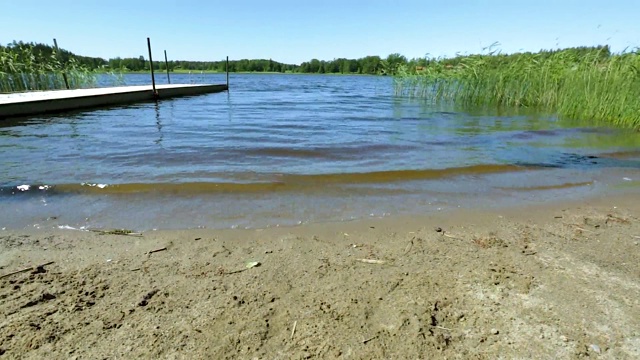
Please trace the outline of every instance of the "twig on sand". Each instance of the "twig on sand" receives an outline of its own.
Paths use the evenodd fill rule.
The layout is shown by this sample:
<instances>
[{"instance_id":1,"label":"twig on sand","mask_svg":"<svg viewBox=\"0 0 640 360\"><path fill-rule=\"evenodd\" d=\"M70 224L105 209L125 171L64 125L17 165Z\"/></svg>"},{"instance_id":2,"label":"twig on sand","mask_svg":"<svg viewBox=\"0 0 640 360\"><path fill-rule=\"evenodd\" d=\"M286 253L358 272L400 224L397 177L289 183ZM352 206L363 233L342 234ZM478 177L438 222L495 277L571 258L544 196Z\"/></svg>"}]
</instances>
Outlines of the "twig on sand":
<instances>
[{"instance_id":1,"label":"twig on sand","mask_svg":"<svg viewBox=\"0 0 640 360\"><path fill-rule=\"evenodd\" d=\"M407 255L411 250L413 246L413 240L410 240L408 244L405 249L404 255Z\"/></svg>"},{"instance_id":2,"label":"twig on sand","mask_svg":"<svg viewBox=\"0 0 640 360\"><path fill-rule=\"evenodd\" d=\"M221 274L225 275L234 274L242 272L248 270L247 268L242 268L244 269L241 269L233 271L224 272Z\"/></svg>"},{"instance_id":3,"label":"twig on sand","mask_svg":"<svg viewBox=\"0 0 640 360\"><path fill-rule=\"evenodd\" d=\"M592 230L585 229L576 224L567 224L573 226L577 229L575 230L577 230L585 232L589 232L594 233L594 231Z\"/></svg>"},{"instance_id":4,"label":"twig on sand","mask_svg":"<svg viewBox=\"0 0 640 360\"><path fill-rule=\"evenodd\" d=\"M357 261L370 264L384 264L387 262L383 260L371 259L356 259L356 261Z\"/></svg>"},{"instance_id":5,"label":"twig on sand","mask_svg":"<svg viewBox=\"0 0 640 360\"><path fill-rule=\"evenodd\" d=\"M607 218L604 223L608 223L610 221L627 224L631 222L630 221L626 219L610 214L607 214Z\"/></svg>"},{"instance_id":6,"label":"twig on sand","mask_svg":"<svg viewBox=\"0 0 640 360\"><path fill-rule=\"evenodd\" d=\"M454 239L459 240L464 240L460 238L452 235L446 234L443 230L442 234L443 236Z\"/></svg>"},{"instance_id":7,"label":"twig on sand","mask_svg":"<svg viewBox=\"0 0 640 360\"><path fill-rule=\"evenodd\" d=\"M375 335L375 336L368 338L364 340L363 339L363 344L366 344L371 341L377 338L378 336L379 335Z\"/></svg>"},{"instance_id":8,"label":"twig on sand","mask_svg":"<svg viewBox=\"0 0 640 360\"><path fill-rule=\"evenodd\" d=\"M441 326L436 325L432 327L440 329L442 330L451 331L451 330L452 329L448 328Z\"/></svg>"},{"instance_id":9,"label":"twig on sand","mask_svg":"<svg viewBox=\"0 0 640 360\"><path fill-rule=\"evenodd\" d=\"M0 276L0 280L1 279L17 274L33 270L38 270L38 272L44 272L44 266L46 266L55 263L52 261L47 263L36 266L29 267L19 270Z\"/></svg>"},{"instance_id":10,"label":"twig on sand","mask_svg":"<svg viewBox=\"0 0 640 360\"><path fill-rule=\"evenodd\" d=\"M252 268L257 267L262 265L260 262L256 261L251 261L246 264L244 268L238 270L232 271L226 271L222 268L219 268L218 272L220 276L221 275L226 275L238 273L248 270Z\"/></svg>"},{"instance_id":11,"label":"twig on sand","mask_svg":"<svg viewBox=\"0 0 640 360\"><path fill-rule=\"evenodd\" d=\"M153 253L164 251L168 250L167 249L167 247L164 247L160 248L147 252L147 255L149 255Z\"/></svg>"},{"instance_id":12,"label":"twig on sand","mask_svg":"<svg viewBox=\"0 0 640 360\"><path fill-rule=\"evenodd\" d=\"M133 232L132 230L122 229L105 230L95 229L87 229L90 231L98 233L101 235L119 235L126 236L143 237L142 233Z\"/></svg>"},{"instance_id":13,"label":"twig on sand","mask_svg":"<svg viewBox=\"0 0 640 360\"><path fill-rule=\"evenodd\" d=\"M447 232L440 227L436 227L434 230L439 233L443 236L454 239L464 241L464 240L460 238L446 233Z\"/></svg>"},{"instance_id":14,"label":"twig on sand","mask_svg":"<svg viewBox=\"0 0 640 360\"><path fill-rule=\"evenodd\" d=\"M297 325L297 321L294 321L292 330L290 338L292 340L294 337L296 330Z\"/></svg>"}]
</instances>

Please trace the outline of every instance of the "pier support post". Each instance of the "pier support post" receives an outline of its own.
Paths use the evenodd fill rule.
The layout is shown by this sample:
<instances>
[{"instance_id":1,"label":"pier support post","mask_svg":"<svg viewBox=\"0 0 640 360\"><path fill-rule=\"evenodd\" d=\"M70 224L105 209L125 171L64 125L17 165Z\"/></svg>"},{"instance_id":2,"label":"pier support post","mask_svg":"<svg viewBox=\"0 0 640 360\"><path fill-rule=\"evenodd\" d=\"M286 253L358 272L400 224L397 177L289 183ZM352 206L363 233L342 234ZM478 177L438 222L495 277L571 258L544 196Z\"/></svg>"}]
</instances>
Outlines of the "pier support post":
<instances>
[{"instance_id":1,"label":"pier support post","mask_svg":"<svg viewBox=\"0 0 640 360\"><path fill-rule=\"evenodd\" d=\"M153 96L157 99L158 95L155 84L155 80L153 64L151 46L149 37L147 37L148 51L149 55L149 59L151 75L152 82Z\"/></svg>"},{"instance_id":2,"label":"pier support post","mask_svg":"<svg viewBox=\"0 0 640 360\"><path fill-rule=\"evenodd\" d=\"M171 84L169 70L167 57L167 53L165 49L164 51L165 65L166 69L167 77L168 84Z\"/></svg>"},{"instance_id":3,"label":"pier support post","mask_svg":"<svg viewBox=\"0 0 640 360\"><path fill-rule=\"evenodd\" d=\"M68 79L64 70L64 63L60 57L59 49L58 47L57 40L54 38L53 40L56 51L56 56L61 63L63 67L62 71L62 75L65 83L66 89L70 89L69 82L68 84Z\"/></svg>"},{"instance_id":4,"label":"pier support post","mask_svg":"<svg viewBox=\"0 0 640 360\"><path fill-rule=\"evenodd\" d=\"M226 60L226 78L227 92L229 89L229 58L227 55Z\"/></svg>"}]
</instances>

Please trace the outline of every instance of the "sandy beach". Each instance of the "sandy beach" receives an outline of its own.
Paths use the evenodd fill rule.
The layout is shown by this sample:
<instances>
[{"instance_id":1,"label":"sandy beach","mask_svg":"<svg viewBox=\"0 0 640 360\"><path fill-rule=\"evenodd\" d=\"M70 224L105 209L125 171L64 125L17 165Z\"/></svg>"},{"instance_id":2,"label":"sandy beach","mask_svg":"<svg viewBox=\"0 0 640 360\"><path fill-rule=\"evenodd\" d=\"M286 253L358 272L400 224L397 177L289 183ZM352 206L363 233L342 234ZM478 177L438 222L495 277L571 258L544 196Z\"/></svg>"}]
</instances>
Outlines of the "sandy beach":
<instances>
[{"instance_id":1,"label":"sandy beach","mask_svg":"<svg viewBox=\"0 0 640 360\"><path fill-rule=\"evenodd\" d=\"M70 230L0 231L0 358L110 359L114 358L269 359L340 358L351 359L409 359L582 358L625 359L640 358L640 195L625 195L568 203L539 205L482 212L461 210L429 216L395 217L349 222L251 230L206 230L150 231L137 236Z\"/></svg>"}]
</instances>

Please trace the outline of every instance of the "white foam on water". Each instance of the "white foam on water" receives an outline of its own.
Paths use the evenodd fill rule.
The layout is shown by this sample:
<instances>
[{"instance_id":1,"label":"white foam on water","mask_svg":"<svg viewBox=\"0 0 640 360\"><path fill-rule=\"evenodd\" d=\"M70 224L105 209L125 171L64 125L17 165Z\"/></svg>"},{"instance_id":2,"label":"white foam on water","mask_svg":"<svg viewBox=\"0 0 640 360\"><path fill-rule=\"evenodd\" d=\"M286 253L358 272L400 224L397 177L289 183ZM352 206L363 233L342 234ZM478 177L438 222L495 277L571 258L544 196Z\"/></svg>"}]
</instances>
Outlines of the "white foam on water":
<instances>
[{"instance_id":1,"label":"white foam on water","mask_svg":"<svg viewBox=\"0 0 640 360\"><path fill-rule=\"evenodd\" d=\"M29 190L31 186L29 185L21 185L17 186L17 189L21 191L27 191Z\"/></svg>"},{"instance_id":2,"label":"white foam on water","mask_svg":"<svg viewBox=\"0 0 640 360\"><path fill-rule=\"evenodd\" d=\"M110 185L106 184L102 184L86 183L81 183L82 186L98 187L98 188L102 189Z\"/></svg>"},{"instance_id":3,"label":"white foam on water","mask_svg":"<svg viewBox=\"0 0 640 360\"><path fill-rule=\"evenodd\" d=\"M59 224L58 229L71 230L79 230L75 228L67 225L60 225Z\"/></svg>"},{"instance_id":4,"label":"white foam on water","mask_svg":"<svg viewBox=\"0 0 640 360\"><path fill-rule=\"evenodd\" d=\"M61 225L57 226L58 229L69 230L87 231L85 226L80 226L82 227L77 228L67 225Z\"/></svg>"}]
</instances>

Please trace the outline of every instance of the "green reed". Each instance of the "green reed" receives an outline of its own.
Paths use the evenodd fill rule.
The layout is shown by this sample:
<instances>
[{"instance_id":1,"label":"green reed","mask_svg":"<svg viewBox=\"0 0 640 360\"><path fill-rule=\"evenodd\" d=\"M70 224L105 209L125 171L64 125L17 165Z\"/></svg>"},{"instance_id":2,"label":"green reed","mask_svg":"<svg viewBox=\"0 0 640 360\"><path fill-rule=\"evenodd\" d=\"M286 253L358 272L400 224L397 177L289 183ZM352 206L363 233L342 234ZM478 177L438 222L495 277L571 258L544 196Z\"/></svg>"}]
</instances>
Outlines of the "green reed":
<instances>
[{"instance_id":1,"label":"green reed","mask_svg":"<svg viewBox=\"0 0 640 360\"><path fill-rule=\"evenodd\" d=\"M32 45L26 44L20 46L0 47L0 92L17 92L41 90L66 89L63 73L66 74L69 85L71 89L93 87L96 83L96 77L94 73L78 63L75 59L71 58L64 65L58 58L55 53L47 56L35 51Z\"/></svg>"},{"instance_id":2,"label":"green reed","mask_svg":"<svg viewBox=\"0 0 640 360\"><path fill-rule=\"evenodd\" d=\"M560 118L629 127L640 130L640 51L611 54L608 47L578 48L544 52L507 55L495 54L466 56L452 59L431 60L428 66L419 73L410 73L403 68L395 83L396 94L427 99L436 103L449 102L456 105L468 107L527 107L557 114Z\"/></svg>"}]
</instances>

